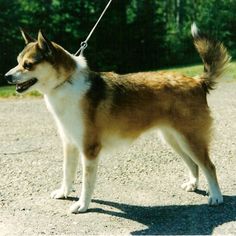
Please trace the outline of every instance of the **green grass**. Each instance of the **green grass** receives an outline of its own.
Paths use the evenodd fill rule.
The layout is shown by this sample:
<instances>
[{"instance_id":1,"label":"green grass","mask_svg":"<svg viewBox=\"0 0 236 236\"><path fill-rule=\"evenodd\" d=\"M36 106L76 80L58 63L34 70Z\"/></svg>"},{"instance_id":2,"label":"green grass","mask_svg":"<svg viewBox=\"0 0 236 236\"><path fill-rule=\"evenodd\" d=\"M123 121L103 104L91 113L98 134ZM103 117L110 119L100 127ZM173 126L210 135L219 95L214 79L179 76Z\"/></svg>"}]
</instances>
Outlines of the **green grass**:
<instances>
[{"instance_id":1,"label":"green grass","mask_svg":"<svg viewBox=\"0 0 236 236\"><path fill-rule=\"evenodd\" d=\"M20 95L15 92L15 86L2 86L4 87L0 87L0 98L4 98L25 97L40 97L43 96L39 93L35 91L33 91L24 95ZM174 71L190 76L194 76L199 75L203 73L203 65L195 65L191 66L183 67L169 68L164 70L170 70ZM227 70L226 75L225 77L227 78L234 79L236 82L236 61L233 61Z\"/></svg>"},{"instance_id":2,"label":"green grass","mask_svg":"<svg viewBox=\"0 0 236 236\"><path fill-rule=\"evenodd\" d=\"M191 76L195 76L201 74L203 71L203 65L192 65L194 66L181 67L177 67L165 69L168 71L168 70L173 71L175 71L185 75Z\"/></svg>"},{"instance_id":3,"label":"green grass","mask_svg":"<svg viewBox=\"0 0 236 236\"><path fill-rule=\"evenodd\" d=\"M2 86L4 87L0 87L0 97L5 98L11 97L12 96L16 96L15 91L14 93L15 89L13 86Z\"/></svg>"},{"instance_id":4,"label":"green grass","mask_svg":"<svg viewBox=\"0 0 236 236\"><path fill-rule=\"evenodd\" d=\"M231 62L229 68L227 70L226 74L231 76L233 80L234 79L236 82L235 78L236 80L236 61L232 61L234 62Z\"/></svg>"},{"instance_id":5,"label":"green grass","mask_svg":"<svg viewBox=\"0 0 236 236\"><path fill-rule=\"evenodd\" d=\"M192 76L201 75L203 72L203 65L195 65L191 66L183 67L170 68L166 69L167 71L170 70L178 72L185 75ZM232 61L234 62L231 62L225 73L225 78L230 79L234 79L235 82L236 80L236 61Z\"/></svg>"},{"instance_id":6,"label":"green grass","mask_svg":"<svg viewBox=\"0 0 236 236\"><path fill-rule=\"evenodd\" d=\"M23 97L41 97L42 95L36 91L33 91L27 94L23 95L17 94L15 90L15 86L4 86L0 87L0 98L6 98Z\"/></svg>"}]
</instances>

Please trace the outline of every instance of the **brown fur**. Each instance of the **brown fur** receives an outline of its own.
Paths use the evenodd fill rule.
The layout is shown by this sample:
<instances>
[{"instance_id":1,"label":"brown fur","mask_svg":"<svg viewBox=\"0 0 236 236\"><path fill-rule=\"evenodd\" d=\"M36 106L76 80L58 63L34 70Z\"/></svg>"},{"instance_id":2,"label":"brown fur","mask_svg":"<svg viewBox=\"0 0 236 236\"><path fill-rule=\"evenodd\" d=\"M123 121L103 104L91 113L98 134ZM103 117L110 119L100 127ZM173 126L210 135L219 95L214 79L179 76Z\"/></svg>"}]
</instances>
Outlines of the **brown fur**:
<instances>
[{"instance_id":1,"label":"brown fur","mask_svg":"<svg viewBox=\"0 0 236 236\"><path fill-rule=\"evenodd\" d=\"M153 127L164 126L168 125L174 128L187 137L193 134L200 137L208 143L210 130L211 120L212 122L206 100L206 94L201 79L196 79L184 76L177 73L176 72L152 72L123 75L119 75L112 73L101 73L99 77L91 77L91 83L99 83L100 90L91 91L97 87L91 85L91 89L87 94L83 101L86 121L90 140L92 132L94 137L99 135L99 139L107 135L116 134L123 138L133 139L138 137L141 133Z\"/></svg>"},{"instance_id":2,"label":"brown fur","mask_svg":"<svg viewBox=\"0 0 236 236\"><path fill-rule=\"evenodd\" d=\"M206 86L207 91L208 93L210 89L213 89L215 85L217 80L222 74L227 67L228 64L230 60L230 56L228 54L227 50L222 43L214 40L204 35L198 34L200 35L195 36L194 38L194 42L195 46L199 53L203 61L204 65L204 72L205 72L202 77L203 81Z\"/></svg>"},{"instance_id":3,"label":"brown fur","mask_svg":"<svg viewBox=\"0 0 236 236\"><path fill-rule=\"evenodd\" d=\"M173 128L183 135L189 142L193 149L197 149L208 150L208 146L210 141L212 120L207 103L206 94L213 86L217 78L221 76L227 65L230 59L226 50L222 43L217 42L200 35L195 35L194 40L195 45L204 63L205 71L203 75L198 78L192 78L173 72L165 72L167 71L138 73L123 75L119 75L111 72L105 73L90 73L91 88L87 95L83 101L88 134L91 140L91 131L94 135L94 142L101 144L101 139L111 134L115 134L123 138L132 139L136 138L145 131L154 127L168 126ZM198 156L206 161L208 155L203 154Z\"/></svg>"},{"instance_id":4,"label":"brown fur","mask_svg":"<svg viewBox=\"0 0 236 236\"><path fill-rule=\"evenodd\" d=\"M21 64L21 71L24 71L24 64L27 63L31 63L32 65L31 72L35 68L37 64L44 62L49 62L58 72L58 74L64 74L66 79L69 79L75 70L76 68L76 64L69 54L65 52L65 51L62 47L55 43L51 42L53 46L53 55L51 56L45 56L45 52L44 51L40 46L38 42L29 42L23 50L19 55L17 59L20 66Z\"/></svg>"},{"instance_id":5,"label":"brown fur","mask_svg":"<svg viewBox=\"0 0 236 236\"><path fill-rule=\"evenodd\" d=\"M202 77L198 78L191 78L172 72L166 72L154 72L119 75L112 73L91 74L90 79L91 87L82 101L85 123L84 148L86 157L90 160L96 159L100 151L103 147L104 140L114 136L131 140L136 139L139 135L148 130L155 127L170 127L184 137L188 151L180 145L177 139L169 134L171 140L170 144L180 154L186 159L196 180L198 179L198 165L202 168L207 178L209 185L214 185L215 187L210 186L210 190L213 200L209 199L209 203L214 205L222 202L214 164L210 160L208 152L211 134L211 128L212 120L206 98L206 91ZM220 197L215 199L214 191L218 191L216 197ZM193 187L192 191L197 187Z\"/></svg>"}]
</instances>

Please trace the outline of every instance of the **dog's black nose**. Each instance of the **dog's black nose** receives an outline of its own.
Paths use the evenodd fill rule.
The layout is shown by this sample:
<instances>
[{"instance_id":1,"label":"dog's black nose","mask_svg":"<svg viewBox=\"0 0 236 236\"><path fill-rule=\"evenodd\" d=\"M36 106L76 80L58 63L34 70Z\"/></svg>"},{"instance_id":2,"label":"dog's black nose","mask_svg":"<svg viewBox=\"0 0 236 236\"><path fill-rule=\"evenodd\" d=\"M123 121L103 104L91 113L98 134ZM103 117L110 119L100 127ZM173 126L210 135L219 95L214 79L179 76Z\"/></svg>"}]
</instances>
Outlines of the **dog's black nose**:
<instances>
[{"instance_id":1,"label":"dog's black nose","mask_svg":"<svg viewBox=\"0 0 236 236\"><path fill-rule=\"evenodd\" d=\"M13 76L11 75L7 75L7 74L4 76L7 81L9 84L13 84Z\"/></svg>"}]
</instances>

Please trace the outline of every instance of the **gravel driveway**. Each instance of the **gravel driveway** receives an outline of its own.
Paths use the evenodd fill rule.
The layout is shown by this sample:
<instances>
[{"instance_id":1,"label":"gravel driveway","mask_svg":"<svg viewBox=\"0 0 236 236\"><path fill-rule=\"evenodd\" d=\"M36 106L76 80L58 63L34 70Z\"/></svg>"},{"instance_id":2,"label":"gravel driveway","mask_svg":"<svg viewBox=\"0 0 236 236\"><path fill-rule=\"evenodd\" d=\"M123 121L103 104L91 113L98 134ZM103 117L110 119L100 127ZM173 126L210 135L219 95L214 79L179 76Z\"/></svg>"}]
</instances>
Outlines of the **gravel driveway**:
<instances>
[{"instance_id":1,"label":"gravel driveway","mask_svg":"<svg viewBox=\"0 0 236 236\"><path fill-rule=\"evenodd\" d=\"M75 184L76 189L67 200L53 200L49 197L51 192L60 185L62 174L62 147L51 116L48 112L42 99L22 99L0 100L0 193L0 235L69 235L98 234L102 235L141 234L236 234L236 114L236 82L220 83L217 89L211 93L208 100L215 119L215 132L211 150L212 159L215 164L225 201L223 205L216 207L208 207L206 195L205 197L206 181L201 172L199 190L194 193L186 193L180 187L183 181L187 180L187 171L181 159L165 144L160 141L157 132L153 132L135 142L129 149L120 150L103 157L100 164L98 179L92 202L88 213L73 215L68 213L68 209L80 191L81 183L81 168L78 169L78 177Z\"/></svg>"}]
</instances>

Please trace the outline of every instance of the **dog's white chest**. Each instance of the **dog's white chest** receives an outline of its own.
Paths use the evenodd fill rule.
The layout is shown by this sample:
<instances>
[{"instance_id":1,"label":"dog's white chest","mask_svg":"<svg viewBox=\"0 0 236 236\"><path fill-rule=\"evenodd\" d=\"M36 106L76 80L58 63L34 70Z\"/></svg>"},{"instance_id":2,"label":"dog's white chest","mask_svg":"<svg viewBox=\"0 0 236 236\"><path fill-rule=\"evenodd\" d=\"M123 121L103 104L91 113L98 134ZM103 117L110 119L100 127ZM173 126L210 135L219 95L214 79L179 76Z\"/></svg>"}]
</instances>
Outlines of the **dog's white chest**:
<instances>
[{"instance_id":1,"label":"dog's white chest","mask_svg":"<svg viewBox=\"0 0 236 236\"><path fill-rule=\"evenodd\" d=\"M46 100L46 103L49 110L52 114L56 122L59 129L60 134L62 138L66 138L70 140L67 141L73 142L79 145L80 145L82 139L83 131L83 121L81 112L79 108L79 102L75 102L78 104L73 104L69 103L70 105L68 106L68 101L60 101L59 103L55 104L50 101Z\"/></svg>"},{"instance_id":2,"label":"dog's white chest","mask_svg":"<svg viewBox=\"0 0 236 236\"><path fill-rule=\"evenodd\" d=\"M78 146L81 146L82 142L83 135L84 129L84 123L83 114L81 109L80 102L86 90L82 92L78 90L74 93L74 89L64 89L57 94L53 96L45 96L45 100L47 107L52 114L57 124L61 137L69 142L72 142Z\"/></svg>"}]
</instances>

